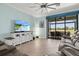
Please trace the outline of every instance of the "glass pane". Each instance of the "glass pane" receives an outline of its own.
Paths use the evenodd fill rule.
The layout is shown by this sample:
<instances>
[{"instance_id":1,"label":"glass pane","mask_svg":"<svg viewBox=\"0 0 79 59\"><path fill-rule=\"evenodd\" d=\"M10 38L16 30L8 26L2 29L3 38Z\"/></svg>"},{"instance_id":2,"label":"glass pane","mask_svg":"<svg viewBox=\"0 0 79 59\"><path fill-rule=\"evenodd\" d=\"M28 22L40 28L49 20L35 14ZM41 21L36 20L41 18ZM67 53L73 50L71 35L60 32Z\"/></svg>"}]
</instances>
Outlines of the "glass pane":
<instances>
[{"instance_id":1,"label":"glass pane","mask_svg":"<svg viewBox=\"0 0 79 59\"><path fill-rule=\"evenodd\" d=\"M56 21L56 31L63 32L64 32L64 19L62 18L57 18Z\"/></svg>"},{"instance_id":2,"label":"glass pane","mask_svg":"<svg viewBox=\"0 0 79 59\"><path fill-rule=\"evenodd\" d=\"M56 23L56 31L63 32L64 32L64 23Z\"/></svg>"},{"instance_id":3,"label":"glass pane","mask_svg":"<svg viewBox=\"0 0 79 59\"><path fill-rule=\"evenodd\" d=\"M68 33L69 32L71 34L75 33L74 32L74 27L75 23L66 23L66 32Z\"/></svg>"},{"instance_id":4,"label":"glass pane","mask_svg":"<svg viewBox=\"0 0 79 59\"><path fill-rule=\"evenodd\" d=\"M51 36L51 32L55 32L55 22L49 22L49 36ZM53 36L54 36L54 35L53 34Z\"/></svg>"},{"instance_id":5,"label":"glass pane","mask_svg":"<svg viewBox=\"0 0 79 59\"><path fill-rule=\"evenodd\" d=\"M55 23L50 23L50 30L53 31L55 30Z\"/></svg>"}]
</instances>

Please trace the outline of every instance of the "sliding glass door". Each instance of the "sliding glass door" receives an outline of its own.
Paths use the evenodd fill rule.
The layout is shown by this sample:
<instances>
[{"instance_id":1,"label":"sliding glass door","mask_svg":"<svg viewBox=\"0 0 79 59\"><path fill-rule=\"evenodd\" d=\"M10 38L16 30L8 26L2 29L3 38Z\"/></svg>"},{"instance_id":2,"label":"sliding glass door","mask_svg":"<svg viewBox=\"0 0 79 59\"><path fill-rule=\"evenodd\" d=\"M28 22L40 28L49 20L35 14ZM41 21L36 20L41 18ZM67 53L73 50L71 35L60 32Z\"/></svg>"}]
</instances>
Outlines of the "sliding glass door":
<instances>
[{"instance_id":1,"label":"sliding glass door","mask_svg":"<svg viewBox=\"0 0 79 59\"><path fill-rule=\"evenodd\" d=\"M51 19L48 20L49 27L48 25L49 28L48 31L49 34L48 37L57 38L58 36L58 38L65 34L65 35L69 34L67 35L72 35L75 31L76 29L77 31L78 25L77 23L76 25L77 21L77 16L76 15L72 15L72 16L58 17Z\"/></svg>"}]
</instances>

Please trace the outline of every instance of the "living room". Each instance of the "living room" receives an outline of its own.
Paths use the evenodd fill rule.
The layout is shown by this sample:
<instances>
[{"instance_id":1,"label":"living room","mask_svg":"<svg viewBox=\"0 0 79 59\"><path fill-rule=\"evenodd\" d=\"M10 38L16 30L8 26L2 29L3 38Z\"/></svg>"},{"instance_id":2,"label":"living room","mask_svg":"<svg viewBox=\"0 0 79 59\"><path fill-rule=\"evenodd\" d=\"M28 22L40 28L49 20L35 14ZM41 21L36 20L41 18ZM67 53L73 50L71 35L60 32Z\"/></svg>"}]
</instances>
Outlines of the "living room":
<instances>
[{"instance_id":1,"label":"living room","mask_svg":"<svg viewBox=\"0 0 79 59\"><path fill-rule=\"evenodd\" d=\"M79 25L78 22L79 24L78 18L79 20L79 3L0 3L0 16L1 14L0 19L0 44L1 48L0 55L3 56L78 56L79 54L78 44L76 48L75 46L74 43L77 42L77 45L79 41L78 40L79 36L78 38L79 33L78 30ZM75 41L73 40L73 43L71 39L75 39ZM66 44L64 45L62 47L62 44ZM69 50L66 49L69 48ZM70 51L71 49L72 51L72 52ZM67 40L68 42L65 41Z\"/></svg>"}]
</instances>

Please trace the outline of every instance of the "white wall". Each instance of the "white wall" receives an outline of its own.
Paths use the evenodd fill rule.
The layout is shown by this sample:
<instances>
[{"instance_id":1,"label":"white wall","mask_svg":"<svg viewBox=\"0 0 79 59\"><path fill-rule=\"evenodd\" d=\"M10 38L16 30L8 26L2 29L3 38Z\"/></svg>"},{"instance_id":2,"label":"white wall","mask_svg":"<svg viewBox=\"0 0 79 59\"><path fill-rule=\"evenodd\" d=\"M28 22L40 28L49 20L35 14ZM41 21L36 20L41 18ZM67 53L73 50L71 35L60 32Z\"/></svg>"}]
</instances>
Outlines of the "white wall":
<instances>
[{"instance_id":1,"label":"white wall","mask_svg":"<svg viewBox=\"0 0 79 59\"><path fill-rule=\"evenodd\" d=\"M24 13L23 13L19 11L14 8L11 7L4 4L0 4L0 35L12 32L14 31L14 20L24 20L30 23L31 23L32 27L31 30L33 30L33 17Z\"/></svg>"}]
</instances>

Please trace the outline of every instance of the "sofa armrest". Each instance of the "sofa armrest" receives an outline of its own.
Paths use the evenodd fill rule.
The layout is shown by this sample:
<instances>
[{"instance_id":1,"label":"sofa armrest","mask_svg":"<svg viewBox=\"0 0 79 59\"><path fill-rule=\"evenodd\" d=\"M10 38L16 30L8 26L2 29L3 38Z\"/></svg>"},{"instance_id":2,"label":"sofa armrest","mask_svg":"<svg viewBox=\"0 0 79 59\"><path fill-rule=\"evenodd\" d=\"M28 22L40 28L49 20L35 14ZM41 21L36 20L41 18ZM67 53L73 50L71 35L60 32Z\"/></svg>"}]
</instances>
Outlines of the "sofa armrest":
<instances>
[{"instance_id":1,"label":"sofa armrest","mask_svg":"<svg viewBox=\"0 0 79 59\"><path fill-rule=\"evenodd\" d=\"M69 47L74 49L78 51L79 51L79 48L74 46L74 45L69 44L65 44L66 47Z\"/></svg>"},{"instance_id":2,"label":"sofa armrest","mask_svg":"<svg viewBox=\"0 0 79 59\"><path fill-rule=\"evenodd\" d=\"M63 35L62 37L66 39L71 39L71 37L69 36Z\"/></svg>"},{"instance_id":3,"label":"sofa armrest","mask_svg":"<svg viewBox=\"0 0 79 59\"><path fill-rule=\"evenodd\" d=\"M65 41L63 42L69 41L73 42L73 39L69 36L63 35L62 38L64 38L60 41Z\"/></svg>"}]
</instances>

